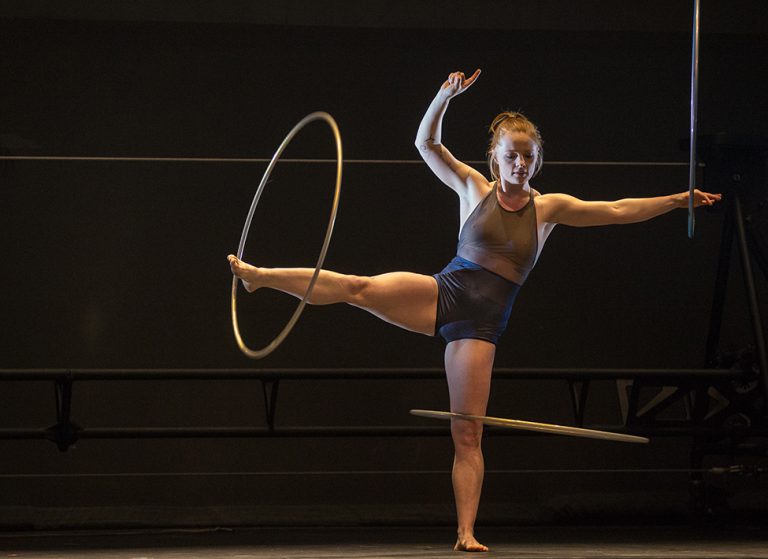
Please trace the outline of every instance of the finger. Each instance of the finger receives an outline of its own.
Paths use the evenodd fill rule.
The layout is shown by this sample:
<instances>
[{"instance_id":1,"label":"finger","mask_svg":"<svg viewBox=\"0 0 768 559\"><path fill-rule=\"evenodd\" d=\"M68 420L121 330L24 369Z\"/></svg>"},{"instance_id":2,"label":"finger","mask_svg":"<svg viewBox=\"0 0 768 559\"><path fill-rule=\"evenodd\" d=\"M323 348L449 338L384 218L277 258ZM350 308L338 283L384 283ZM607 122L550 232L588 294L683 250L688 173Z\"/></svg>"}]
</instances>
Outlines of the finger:
<instances>
[{"instance_id":1,"label":"finger","mask_svg":"<svg viewBox=\"0 0 768 559\"><path fill-rule=\"evenodd\" d=\"M475 81L480 74L481 72L480 68L476 69L472 76L469 77L467 81L468 81L471 83Z\"/></svg>"},{"instance_id":2,"label":"finger","mask_svg":"<svg viewBox=\"0 0 768 559\"><path fill-rule=\"evenodd\" d=\"M464 87L467 88L472 85L480 74L482 70L478 69L473 73L474 74L464 81Z\"/></svg>"}]
</instances>

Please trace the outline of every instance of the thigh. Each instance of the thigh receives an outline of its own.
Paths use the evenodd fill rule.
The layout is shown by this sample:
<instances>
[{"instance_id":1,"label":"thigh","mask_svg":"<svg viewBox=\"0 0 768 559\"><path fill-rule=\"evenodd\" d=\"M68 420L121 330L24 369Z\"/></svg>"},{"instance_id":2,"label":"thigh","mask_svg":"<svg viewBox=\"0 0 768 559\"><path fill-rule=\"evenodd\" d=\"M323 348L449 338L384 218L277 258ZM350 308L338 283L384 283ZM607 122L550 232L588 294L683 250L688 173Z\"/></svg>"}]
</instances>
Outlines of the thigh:
<instances>
[{"instance_id":1,"label":"thigh","mask_svg":"<svg viewBox=\"0 0 768 559\"><path fill-rule=\"evenodd\" d=\"M460 339L447 344L445 352L445 366L449 390L451 411L476 415L485 415L490 392L491 379L496 346L488 341L477 339Z\"/></svg>"},{"instance_id":2,"label":"thigh","mask_svg":"<svg viewBox=\"0 0 768 559\"><path fill-rule=\"evenodd\" d=\"M371 277L364 288L357 305L388 322L408 330L428 335L434 335L437 310L437 282L433 277L409 272L393 272Z\"/></svg>"}]
</instances>

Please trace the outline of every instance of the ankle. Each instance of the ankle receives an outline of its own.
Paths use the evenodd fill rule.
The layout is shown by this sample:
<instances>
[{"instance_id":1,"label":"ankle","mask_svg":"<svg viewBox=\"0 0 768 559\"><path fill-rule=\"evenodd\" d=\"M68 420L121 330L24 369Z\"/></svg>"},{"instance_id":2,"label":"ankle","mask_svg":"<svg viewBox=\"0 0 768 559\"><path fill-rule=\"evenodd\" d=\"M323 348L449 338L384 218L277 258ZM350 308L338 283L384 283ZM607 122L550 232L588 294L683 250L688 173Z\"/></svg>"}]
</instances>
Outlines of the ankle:
<instances>
[{"instance_id":1,"label":"ankle","mask_svg":"<svg viewBox=\"0 0 768 559\"><path fill-rule=\"evenodd\" d=\"M474 533L472 528L467 529L463 529L459 528L458 530L457 528L457 538L462 541L469 538L473 538L474 537Z\"/></svg>"},{"instance_id":2,"label":"ankle","mask_svg":"<svg viewBox=\"0 0 768 559\"><path fill-rule=\"evenodd\" d=\"M254 267L253 274L253 278L258 281L259 285L262 286L269 287L272 276L271 270L268 268Z\"/></svg>"}]
</instances>

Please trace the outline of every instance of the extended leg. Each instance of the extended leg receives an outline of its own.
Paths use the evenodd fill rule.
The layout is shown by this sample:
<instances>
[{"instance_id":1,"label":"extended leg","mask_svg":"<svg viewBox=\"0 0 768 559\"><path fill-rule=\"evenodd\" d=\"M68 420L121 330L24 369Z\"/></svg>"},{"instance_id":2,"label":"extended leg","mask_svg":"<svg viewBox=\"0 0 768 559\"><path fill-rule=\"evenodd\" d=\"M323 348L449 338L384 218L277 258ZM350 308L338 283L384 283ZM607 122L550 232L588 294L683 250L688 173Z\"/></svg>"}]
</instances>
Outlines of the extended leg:
<instances>
[{"instance_id":1,"label":"extended leg","mask_svg":"<svg viewBox=\"0 0 768 559\"><path fill-rule=\"evenodd\" d=\"M484 474L484 464L481 446L483 427L479 421L460 419L453 419L451 423L451 431L455 449L455 456L452 476L458 519L458 535L455 550L464 551L488 551L487 547L479 543L474 536L474 526L480 499ZM476 415L485 415L489 396L491 375L495 353L495 345L484 340L470 339L452 341L447 345L445 355L445 366L449 387L451 411Z\"/></svg>"},{"instance_id":2,"label":"extended leg","mask_svg":"<svg viewBox=\"0 0 768 559\"><path fill-rule=\"evenodd\" d=\"M390 323L411 331L434 335L437 303L437 284L433 277L407 272L395 272L371 277L347 275L325 270L321 270L308 303L315 305L346 303L363 309ZM300 298L305 294L315 269L303 268L257 268L241 261L231 254L228 258L233 274L240 278L249 292L262 287L276 289Z\"/></svg>"}]
</instances>

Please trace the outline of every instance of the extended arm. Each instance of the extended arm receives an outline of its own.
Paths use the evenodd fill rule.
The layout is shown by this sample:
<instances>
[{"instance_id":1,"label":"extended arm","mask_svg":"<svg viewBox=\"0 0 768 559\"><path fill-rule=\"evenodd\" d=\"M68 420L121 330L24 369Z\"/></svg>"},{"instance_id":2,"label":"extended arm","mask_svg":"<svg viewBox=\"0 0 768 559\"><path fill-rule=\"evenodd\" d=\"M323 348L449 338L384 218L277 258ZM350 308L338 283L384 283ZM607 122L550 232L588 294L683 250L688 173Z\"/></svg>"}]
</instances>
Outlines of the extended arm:
<instances>
[{"instance_id":1,"label":"extended arm","mask_svg":"<svg viewBox=\"0 0 768 559\"><path fill-rule=\"evenodd\" d=\"M483 179L482 175L467 165L456 159L442 143L441 138L443 118L451 98L463 92L472 85L480 73L479 69L469 78L465 78L463 73L459 72L453 73L443 84L428 108L420 124L416 137L415 144L421 156L430 168L442 182L457 192L461 196L465 195L469 181Z\"/></svg>"},{"instance_id":2,"label":"extended arm","mask_svg":"<svg viewBox=\"0 0 768 559\"><path fill-rule=\"evenodd\" d=\"M564 194L551 194L543 195L540 202L544 202L544 211L545 215L542 219L548 222L581 227L602 225L635 223L648 220L678 208L687 208L689 192L684 192L677 194L648 198L628 198L610 202L589 202ZM721 194L712 194L695 190L694 206L698 207L702 205L710 206L721 199Z\"/></svg>"}]
</instances>

